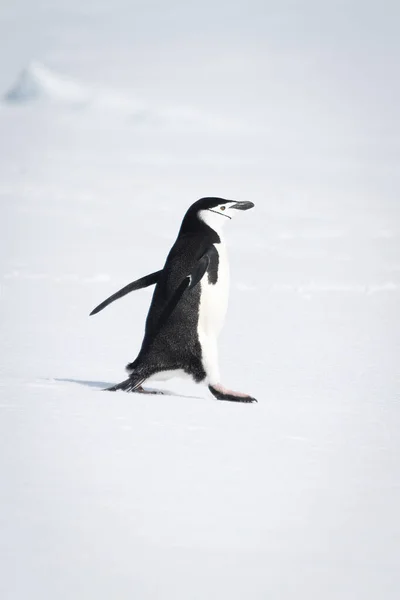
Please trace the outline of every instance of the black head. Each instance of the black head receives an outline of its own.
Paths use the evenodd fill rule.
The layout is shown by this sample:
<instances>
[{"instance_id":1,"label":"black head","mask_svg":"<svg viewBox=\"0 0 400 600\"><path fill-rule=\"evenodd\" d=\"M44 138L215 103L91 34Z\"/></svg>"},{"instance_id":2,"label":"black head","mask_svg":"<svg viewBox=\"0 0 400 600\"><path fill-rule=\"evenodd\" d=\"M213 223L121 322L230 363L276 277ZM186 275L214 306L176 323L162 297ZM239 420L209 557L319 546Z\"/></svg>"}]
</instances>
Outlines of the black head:
<instances>
[{"instance_id":1,"label":"black head","mask_svg":"<svg viewBox=\"0 0 400 600\"><path fill-rule=\"evenodd\" d=\"M194 233L203 229L208 228L214 231L219 235L225 223L233 218L239 213L236 211L244 211L254 207L253 202L241 202L215 197L207 197L199 200L192 204L186 213L181 226L180 235L186 233Z\"/></svg>"}]
</instances>

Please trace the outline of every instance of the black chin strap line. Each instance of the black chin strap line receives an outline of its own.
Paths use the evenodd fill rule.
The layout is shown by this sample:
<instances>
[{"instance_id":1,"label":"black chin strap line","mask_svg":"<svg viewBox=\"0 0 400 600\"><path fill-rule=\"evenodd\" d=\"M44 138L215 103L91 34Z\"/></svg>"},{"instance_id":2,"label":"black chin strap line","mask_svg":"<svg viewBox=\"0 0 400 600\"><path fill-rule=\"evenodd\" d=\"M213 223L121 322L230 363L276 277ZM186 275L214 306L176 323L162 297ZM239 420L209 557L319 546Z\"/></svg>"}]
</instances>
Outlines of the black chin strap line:
<instances>
[{"instance_id":1,"label":"black chin strap line","mask_svg":"<svg viewBox=\"0 0 400 600\"><path fill-rule=\"evenodd\" d=\"M210 208L208 210L215 213L215 214L226 217L231 220L231 219L232 218L227 215L223 213L220 213Z\"/></svg>"}]
</instances>

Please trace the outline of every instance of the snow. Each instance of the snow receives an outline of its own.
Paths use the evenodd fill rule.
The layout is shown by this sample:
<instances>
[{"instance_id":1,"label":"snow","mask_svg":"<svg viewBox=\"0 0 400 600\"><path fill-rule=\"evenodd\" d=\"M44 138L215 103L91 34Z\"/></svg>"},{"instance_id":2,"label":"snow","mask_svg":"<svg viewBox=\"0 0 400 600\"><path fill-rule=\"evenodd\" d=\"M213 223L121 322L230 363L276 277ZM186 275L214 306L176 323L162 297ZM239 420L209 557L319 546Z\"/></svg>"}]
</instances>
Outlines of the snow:
<instances>
[{"instance_id":1,"label":"snow","mask_svg":"<svg viewBox=\"0 0 400 600\"><path fill-rule=\"evenodd\" d=\"M15 84L4 96L5 101L9 103L18 103L41 99L51 99L73 105L80 105L85 104L90 100L87 92L74 82L67 79L55 75L38 62L32 62L29 66L22 70Z\"/></svg>"},{"instance_id":2,"label":"snow","mask_svg":"<svg viewBox=\"0 0 400 600\"><path fill-rule=\"evenodd\" d=\"M399 362L400 336L400 273L398 81L392 76L400 54L394 9L356 3L346 5L347 17L307 0L301 11L288 3L240 3L229 9L223 4L157 6L57 1L52 9L42 0L34 6L23 0L0 8L0 294L0 597L9 600L165 599L396 600L400 595ZM228 314L220 345L223 384L258 397L258 405L216 402L204 387L178 380L159 384L170 396L107 394L100 389L125 378L124 365L137 356L152 290L136 291L89 319L91 309L126 283L161 267L188 205L205 194L252 201L257 205L225 228L231 263L231 290Z\"/></svg>"},{"instance_id":3,"label":"snow","mask_svg":"<svg viewBox=\"0 0 400 600\"><path fill-rule=\"evenodd\" d=\"M173 107L155 106L151 108L145 107L141 101L131 95L112 90L105 89L98 86L88 86L55 72L37 61L32 61L28 66L22 69L15 82L3 96L3 103L10 105L20 105L34 102L43 105L48 108L60 107L84 111L86 119L91 116L98 117L105 113L108 118L112 117L116 118L121 117L125 120L132 120L136 126L144 124L148 127L158 129L166 128L203 129L222 130L236 125L219 117L213 117L193 108L183 106Z\"/></svg>"}]
</instances>

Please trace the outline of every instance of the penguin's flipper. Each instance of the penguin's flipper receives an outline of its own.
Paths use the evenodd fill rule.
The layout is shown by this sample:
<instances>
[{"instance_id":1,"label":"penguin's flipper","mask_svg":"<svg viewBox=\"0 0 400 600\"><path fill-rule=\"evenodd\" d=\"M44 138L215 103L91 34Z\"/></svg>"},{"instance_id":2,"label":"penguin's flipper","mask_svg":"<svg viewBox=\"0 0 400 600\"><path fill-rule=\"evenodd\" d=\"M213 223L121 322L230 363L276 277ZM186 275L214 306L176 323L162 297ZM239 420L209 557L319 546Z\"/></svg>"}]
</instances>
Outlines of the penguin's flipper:
<instances>
[{"instance_id":1,"label":"penguin's flipper","mask_svg":"<svg viewBox=\"0 0 400 600\"><path fill-rule=\"evenodd\" d=\"M200 259L195 265L190 275L188 275L189 282L188 289L194 288L201 280L207 271L210 264L210 255L214 252L216 252L214 246L211 246L202 256Z\"/></svg>"},{"instance_id":2,"label":"penguin's flipper","mask_svg":"<svg viewBox=\"0 0 400 600\"><path fill-rule=\"evenodd\" d=\"M90 316L96 314L102 310L107 306L116 300L122 297L131 292L156 284L163 270L158 271L143 277L127 285L115 293L105 300L95 308L94 308L90 314Z\"/></svg>"},{"instance_id":3,"label":"penguin's flipper","mask_svg":"<svg viewBox=\"0 0 400 600\"><path fill-rule=\"evenodd\" d=\"M189 290L195 287L201 280L205 274L210 264L210 255L217 250L212 245L195 264L191 273L184 278L167 303L162 313L158 323L158 329L164 325L182 297L186 290Z\"/></svg>"}]
</instances>

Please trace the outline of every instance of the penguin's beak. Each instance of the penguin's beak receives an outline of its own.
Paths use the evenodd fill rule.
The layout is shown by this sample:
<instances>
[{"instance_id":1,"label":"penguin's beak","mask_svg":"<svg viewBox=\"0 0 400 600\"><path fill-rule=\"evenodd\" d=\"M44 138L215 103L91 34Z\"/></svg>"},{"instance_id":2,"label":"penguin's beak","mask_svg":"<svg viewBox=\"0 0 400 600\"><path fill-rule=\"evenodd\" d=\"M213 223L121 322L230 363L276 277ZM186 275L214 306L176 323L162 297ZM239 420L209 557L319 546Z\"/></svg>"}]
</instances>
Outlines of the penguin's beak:
<instances>
[{"instance_id":1,"label":"penguin's beak","mask_svg":"<svg viewBox=\"0 0 400 600\"><path fill-rule=\"evenodd\" d=\"M229 208L243 210L247 210L252 208L255 206L254 203L253 203L249 201L245 201L241 202L237 202Z\"/></svg>"}]
</instances>

